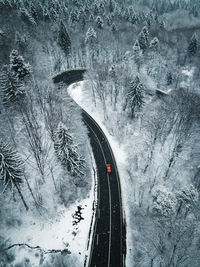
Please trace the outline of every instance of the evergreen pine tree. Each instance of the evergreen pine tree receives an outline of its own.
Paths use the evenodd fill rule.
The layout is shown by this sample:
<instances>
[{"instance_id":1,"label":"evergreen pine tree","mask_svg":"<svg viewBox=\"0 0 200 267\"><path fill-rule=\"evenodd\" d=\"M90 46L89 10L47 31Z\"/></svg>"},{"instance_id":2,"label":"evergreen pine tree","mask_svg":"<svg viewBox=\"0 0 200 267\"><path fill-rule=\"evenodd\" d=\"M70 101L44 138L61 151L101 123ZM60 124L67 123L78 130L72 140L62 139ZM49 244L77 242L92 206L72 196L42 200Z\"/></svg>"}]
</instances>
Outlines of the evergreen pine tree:
<instances>
[{"instance_id":1,"label":"evergreen pine tree","mask_svg":"<svg viewBox=\"0 0 200 267\"><path fill-rule=\"evenodd\" d=\"M136 24L137 21L137 17L134 11L132 15L131 13L130 21L132 24Z\"/></svg>"},{"instance_id":2,"label":"evergreen pine tree","mask_svg":"<svg viewBox=\"0 0 200 267\"><path fill-rule=\"evenodd\" d=\"M151 27L151 20L148 16L146 19L146 23L149 28Z\"/></svg>"},{"instance_id":3,"label":"evergreen pine tree","mask_svg":"<svg viewBox=\"0 0 200 267\"><path fill-rule=\"evenodd\" d=\"M142 30L145 36L146 40L146 44L148 45L149 41L149 32L147 26L144 26Z\"/></svg>"},{"instance_id":4,"label":"evergreen pine tree","mask_svg":"<svg viewBox=\"0 0 200 267\"><path fill-rule=\"evenodd\" d=\"M20 79L22 79L26 76L30 74L30 66L29 64L24 62L24 58L21 56L19 54L17 50L12 50L11 54L10 55L10 70L14 72L15 72L16 76Z\"/></svg>"},{"instance_id":5,"label":"evergreen pine tree","mask_svg":"<svg viewBox=\"0 0 200 267\"><path fill-rule=\"evenodd\" d=\"M159 47L159 41L157 37L155 37L151 40L150 44L150 48L155 51L157 51Z\"/></svg>"},{"instance_id":6,"label":"evergreen pine tree","mask_svg":"<svg viewBox=\"0 0 200 267\"><path fill-rule=\"evenodd\" d=\"M148 45L146 37L143 31L141 31L138 37L138 41L141 49L144 50L146 49Z\"/></svg>"},{"instance_id":7,"label":"evergreen pine tree","mask_svg":"<svg viewBox=\"0 0 200 267\"><path fill-rule=\"evenodd\" d=\"M113 79L111 80L116 80L117 77L116 72L115 66L112 66L109 70L109 76Z\"/></svg>"},{"instance_id":8,"label":"evergreen pine tree","mask_svg":"<svg viewBox=\"0 0 200 267\"><path fill-rule=\"evenodd\" d=\"M115 33L117 32L117 28L115 23L113 23L111 27L112 32Z\"/></svg>"},{"instance_id":9,"label":"evergreen pine tree","mask_svg":"<svg viewBox=\"0 0 200 267\"><path fill-rule=\"evenodd\" d=\"M12 191L16 188L25 207L28 211L28 207L25 201L19 186L23 181L23 163L22 161L15 150L14 150L6 143L1 139L0 140L0 181L1 179L4 187L3 193L8 188Z\"/></svg>"},{"instance_id":10,"label":"evergreen pine tree","mask_svg":"<svg viewBox=\"0 0 200 267\"><path fill-rule=\"evenodd\" d=\"M90 44L92 44L96 43L97 39L97 35L95 31L91 26L86 33L85 42L85 43Z\"/></svg>"},{"instance_id":11,"label":"evergreen pine tree","mask_svg":"<svg viewBox=\"0 0 200 267\"><path fill-rule=\"evenodd\" d=\"M25 8L21 8L20 10L20 14L23 20L29 24L34 26L36 25L36 21L35 20L29 11Z\"/></svg>"},{"instance_id":12,"label":"evergreen pine tree","mask_svg":"<svg viewBox=\"0 0 200 267\"><path fill-rule=\"evenodd\" d=\"M96 19L96 22L97 28L102 29L103 29L103 24L104 24L102 19L99 15Z\"/></svg>"},{"instance_id":13,"label":"evergreen pine tree","mask_svg":"<svg viewBox=\"0 0 200 267\"><path fill-rule=\"evenodd\" d=\"M60 160L63 165L66 166L68 171L73 175L79 177L83 177L84 175L83 171L85 162L79 155L77 151L78 150L78 146L74 145L72 136L69 134L69 130L67 128L63 123L59 123L57 130L55 134L54 145L55 151L57 156Z\"/></svg>"},{"instance_id":14,"label":"evergreen pine tree","mask_svg":"<svg viewBox=\"0 0 200 267\"><path fill-rule=\"evenodd\" d=\"M188 46L188 54L191 56L195 55L197 51L198 47L198 45L197 36L195 32L192 37Z\"/></svg>"},{"instance_id":15,"label":"evergreen pine tree","mask_svg":"<svg viewBox=\"0 0 200 267\"><path fill-rule=\"evenodd\" d=\"M142 61L142 53L138 40L136 40L133 47L133 54L134 60L138 67L138 72L139 70L139 68Z\"/></svg>"},{"instance_id":16,"label":"evergreen pine tree","mask_svg":"<svg viewBox=\"0 0 200 267\"><path fill-rule=\"evenodd\" d=\"M89 21L92 22L94 21L94 17L92 13L89 18Z\"/></svg>"},{"instance_id":17,"label":"evergreen pine tree","mask_svg":"<svg viewBox=\"0 0 200 267\"><path fill-rule=\"evenodd\" d=\"M105 12L105 8L104 3L100 3L99 8L99 14L101 14L103 16Z\"/></svg>"},{"instance_id":18,"label":"evergreen pine tree","mask_svg":"<svg viewBox=\"0 0 200 267\"><path fill-rule=\"evenodd\" d=\"M159 23L158 16L157 12L154 17L154 19L157 25Z\"/></svg>"},{"instance_id":19,"label":"evergreen pine tree","mask_svg":"<svg viewBox=\"0 0 200 267\"><path fill-rule=\"evenodd\" d=\"M131 116L134 117L135 112L137 108L141 108L143 106L144 102L143 90L144 90L143 84L141 82L138 76L136 76L136 78L130 82L129 89L128 87L127 99L129 107L131 112Z\"/></svg>"},{"instance_id":20,"label":"evergreen pine tree","mask_svg":"<svg viewBox=\"0 0 200 267\"><path fill-rule=\"evenodd\" d=\"M27 40L25 35L21 35L17 30L15 33L15 43L19 48L20 49L23 51L27 46Z\"/></svg>"},{"instance_id":21,"label":"evergreen pine tree","mask_svg":"<svg viewBox=\"0 0 200 267\"><path fill-rule=\"evenodd\" d=\"M107 21L107 25L110 26L112 25L112 21L110 16L108 16L106 20Z\"/></svg>"},{"instance_id":22,"label":"evergreen pine tree","mask_svg":"<svg viewBox=\"0 0 200 267\"><path fill-rule=\"evenodd\" d=\"M18 101L22 97L25 95L25 91L23 83L21 82L19 78L14 71L10 70L7 66L4 66L0 75L0 83L3 100L4 104L9 104L9 103Z\"/></svg>"},{"instance_id":23,"label":"evergreen pine tree","mask_svg":"<svg viewBox=\"0 0 200 267\"><path fill-rule=\"evenodd\" d=\"M61 48L66 55L68 56L70 54L71 48L71 41L69 35L65 26L63 22L61 21L59 30L58 35L58 43Z\"/></svg>"},{"instance_id":24,"label":"evergreen pine tree","mask_svg":"<svg viewBox=\"0 0 200 267\"><path fill-rule=\"evenodd\" d=\"M113 0L109 0L109 4L108 8L109 6L109 11L112 13L113 12L115 8L115 4Z\"/></svg>"},{"instance_id":25,"label":"evergreen pine tree","mask_svg":"<svg viewBox=\"0 0 200 267\"><path fill-rule=\"evenodd\" d=\"M97 4L95 2L94 9L94 14L96 17L99 13L99 8Z\"/></svg>"},{"instance_id":26,"label":"evergreen pine tree","mask_svg":"<svg viewBox=\"0 0 200 267\"><path fill-rule=\"evenodd\" d=\"M124 16L125 20L129 21L130 19L129 9L126 7L124 12Z\"/></svg>"},{"instance_id":27,"label":"evergreen pine tree","mask_svg":"<svg viewBox=\"0 0 200 267\"><path fill-rule=\"evenodd\" d=\"M78 12L76 10L72 10L70 13L70 18L72 23L74 23L78 21Z\"/></svg>"},{"instance_id":28,"label":"evergreen pine tree","mask_svg":"<svg viewBox=\"0 0 200 267\"><path fill-rule=\"evenodd\" d=\"M159 23L160 29L163 30L165 28L165 24L163 20L162 19Z\"/></svg>"},{"instance_id":29,"label":"evergreen pine tree","mask_svg":"<svg viewBox=\"0 0 200 267\"><path fill-rule=\"evenodd\" d=\"M167 84L167 85L171 85L172 84L172 80L173 80L171 71L170 70L167 74L166 78Z\"/></svg>"}]
</instances>

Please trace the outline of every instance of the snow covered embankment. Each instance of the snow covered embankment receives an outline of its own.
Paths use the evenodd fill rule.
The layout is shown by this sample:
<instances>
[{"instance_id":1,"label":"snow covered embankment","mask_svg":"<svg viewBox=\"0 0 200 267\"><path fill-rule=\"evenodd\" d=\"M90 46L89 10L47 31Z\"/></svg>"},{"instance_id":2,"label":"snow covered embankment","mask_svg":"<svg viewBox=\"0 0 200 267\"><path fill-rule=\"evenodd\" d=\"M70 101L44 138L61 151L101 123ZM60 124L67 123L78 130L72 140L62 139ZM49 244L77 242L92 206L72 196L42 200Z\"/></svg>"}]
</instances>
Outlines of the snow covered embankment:
<instances>
[{"instance_id":1,"label":"snow covered embankment","mask_svg":"<svg viewBox=\"0 0 200 267\"><path fill-rule=\"evenodd\" d=\"M10 241L10 248L15 255L15 259L11 264L23 266L25 261L35 267L44 264L49 264L53 262L51 258L54 254L58 256L62 254L67 256L66 260L70 262L71 266L76 267L84 266L84 264L87 260L90 252L90 242L89 237L91 237L95 217L96 195L96 169L95 162L90 151L93 170L92 174L95 178L93 181L92 186L87 198L82 200L78 200L67 208L62 207L57 211L60 216L54 220L42 222L36 217L32 219L27 215L23 224L15 229L11 229L7 231L7 237Z\"/></svg>"}]
</instances>

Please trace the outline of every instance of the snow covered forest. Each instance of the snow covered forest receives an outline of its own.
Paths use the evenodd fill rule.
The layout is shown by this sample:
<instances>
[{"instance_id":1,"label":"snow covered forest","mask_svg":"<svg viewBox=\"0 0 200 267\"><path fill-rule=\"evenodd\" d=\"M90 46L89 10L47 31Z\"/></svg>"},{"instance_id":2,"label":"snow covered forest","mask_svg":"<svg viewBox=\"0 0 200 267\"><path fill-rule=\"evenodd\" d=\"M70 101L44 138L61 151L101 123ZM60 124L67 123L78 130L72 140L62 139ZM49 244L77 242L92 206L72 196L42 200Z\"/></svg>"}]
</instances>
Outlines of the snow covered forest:
<instances>
[{"instance_id":1,"label":"snow covered forest","mask_svg":"<svg viewBox=\"0 0 200 267\"><path fill-rule=\"evenodd\" d=\"M92 186L92 165L87 131L82 121L80 110L70 97L62 84L55 86L52 81L53 75L69 69L86 67L85 82L82 90L89 103L100 115L106 128L123 149L125 162L120 173L123 201L127 226L127 267L200 267L200 261L200 115L200 0L44 0L0 0L0 189L0 224L0 266L81 266L66 244L66 248L58 253L49 252L48 261L44 259L44 254L48 252L40 250L35 257L39 259L38 265L33 265L28 255L16 262L16 251L10 247L17 242L10 237L10 233L18 234L14 229L33 222L37 216L39 223L56 219L76 201L86 198Z\"/></svg>"}]
</instances>

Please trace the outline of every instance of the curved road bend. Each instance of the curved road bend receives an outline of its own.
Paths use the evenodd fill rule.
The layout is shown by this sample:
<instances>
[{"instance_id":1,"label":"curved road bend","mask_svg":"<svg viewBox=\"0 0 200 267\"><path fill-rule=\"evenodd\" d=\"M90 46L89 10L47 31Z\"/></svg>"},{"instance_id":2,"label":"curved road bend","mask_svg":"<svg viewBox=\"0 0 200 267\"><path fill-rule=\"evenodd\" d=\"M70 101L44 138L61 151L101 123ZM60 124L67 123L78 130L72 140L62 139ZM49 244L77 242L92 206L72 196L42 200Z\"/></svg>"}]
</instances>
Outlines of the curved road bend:
<instances>
[{"instance_id":1,"label":"curved road bend","mask_svg":"<svg viewBox=\"0 0 200 267\"><path fill-rule=\"evenodd\" d=\"M123 224L122 203L121 196L120 181L118 172L114 157L108 141L100 127L98 125L88 113L83 110L82 111L83 120L87 127L93 152L97 167L98 179L98 202L92 243L91 250L91 254L89 260L89 267L125 267L126 239L126 233L125 224ZM83 80L83 75L86 70L74 69L76 70L67 71L59 74L53 77L54 83L64 82L68 85ZM109 176L106 172L106 162L111 164L112 173Z\"/></svg>"},{"instance_id":2,"label":"curved road bend","mask_svg":"<svg viewBox=\"0 0 200 267\"><path fill-rule=\"evenodd\" d=\"M90 259L89 266L92 267L124 267L123 260L123 221L121 197L119 177L114 157L108 142L104 134L98 125L86 111L82 111L83 120L85 123L88 129L90 140L96 162L98 175L98 202L97 213ZM107 175L106 171L106 162L111 164L112 173Z\"/></svg>"}]
</instances>

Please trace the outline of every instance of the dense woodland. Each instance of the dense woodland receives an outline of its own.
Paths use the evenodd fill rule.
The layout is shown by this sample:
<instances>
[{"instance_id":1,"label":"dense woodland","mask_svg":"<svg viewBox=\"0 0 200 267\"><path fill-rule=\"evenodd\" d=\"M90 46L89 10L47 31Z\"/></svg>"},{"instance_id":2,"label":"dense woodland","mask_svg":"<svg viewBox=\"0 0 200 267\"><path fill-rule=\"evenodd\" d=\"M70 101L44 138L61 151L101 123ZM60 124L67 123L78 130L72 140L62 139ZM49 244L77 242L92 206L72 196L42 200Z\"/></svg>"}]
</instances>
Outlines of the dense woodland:
<instances>
[{"instance_id":1,"label":"dense woodland","mask_svg":"<svg viewBox=\"0 0 200 267\"><path fill-rule=\"evenodd\" d=\"M127 147L128 165L126 174L123 178L127 187L123 187L127 196L127 253L127 266L147 267L200 266L200 202L199 198L200 184L200 125L199 121L200 107L200 51L199 47L200 5L199 0L176 0L172 1L158 0L111 0L107 1L75 0L34 1L0 0L0 155L0 200L1 204L0 221L4 228L21 223L22 217L27 213L40 216L42 220L55 215L58 205L67 206L78 198L84 198L90 187L90 164L87 133L77 106L68 95L62 84L54 86L51 79L54 74L70 68L86 67L87 89L94 105L102 110L105 124L111 134ZM14 257L9 251L3 250L10 245L4 234L0 232L0 266L7 266L7 261L11 264ZM67 266L58 255L52 257L52 262L40 266ZM192 80L184 76L184 71L192 75ZM168 93L158 95L158 89Z\"/></svg>"}]
</instances>

